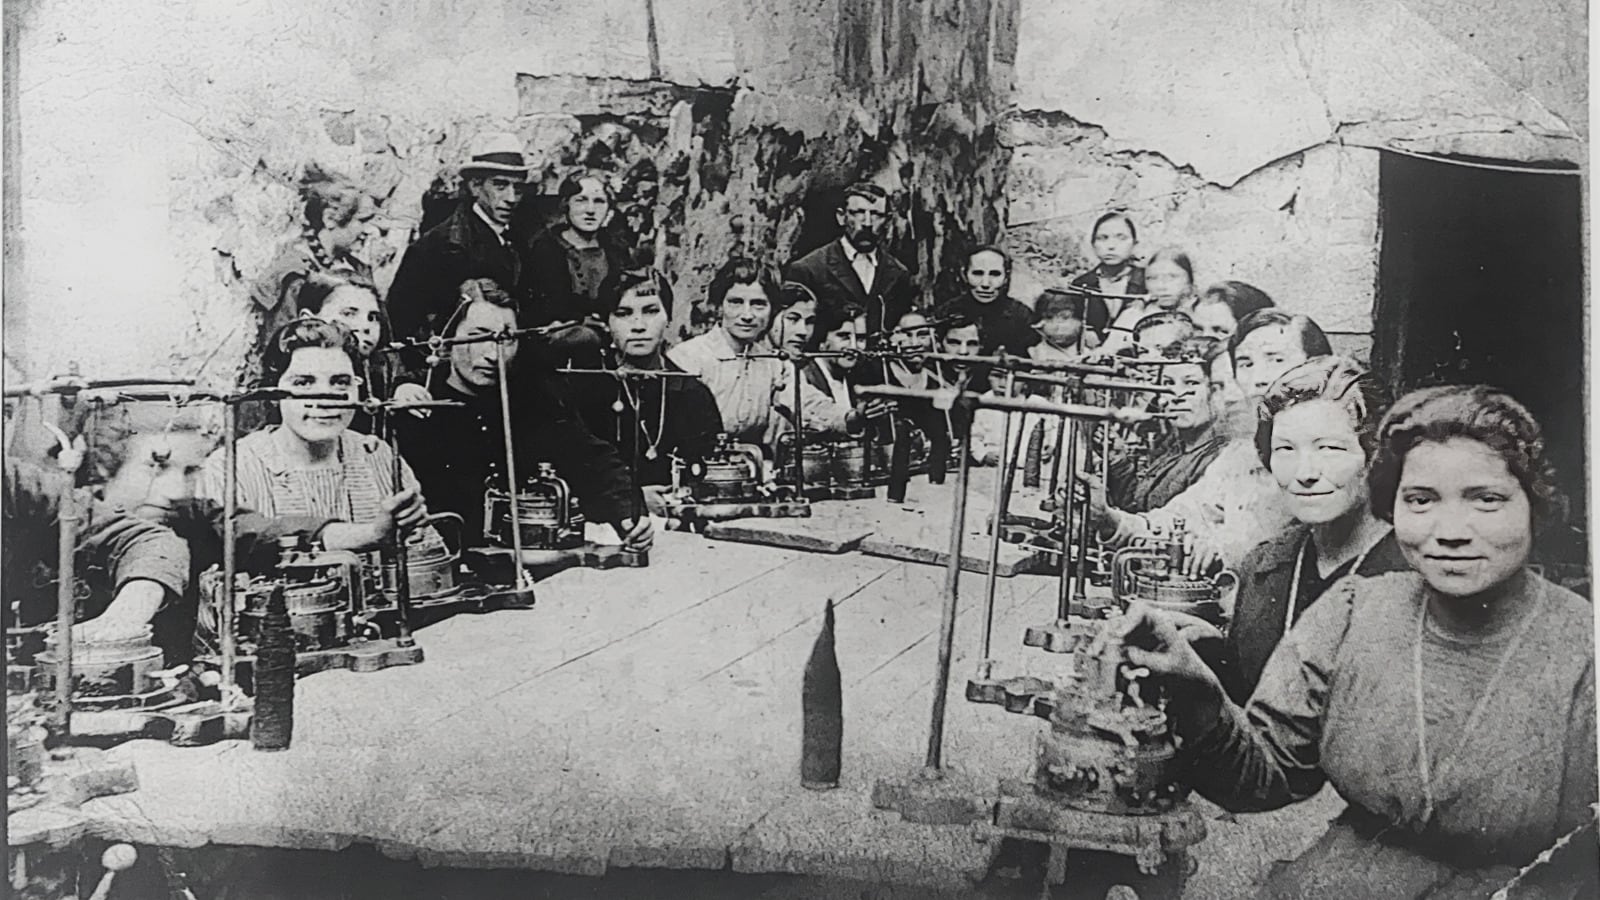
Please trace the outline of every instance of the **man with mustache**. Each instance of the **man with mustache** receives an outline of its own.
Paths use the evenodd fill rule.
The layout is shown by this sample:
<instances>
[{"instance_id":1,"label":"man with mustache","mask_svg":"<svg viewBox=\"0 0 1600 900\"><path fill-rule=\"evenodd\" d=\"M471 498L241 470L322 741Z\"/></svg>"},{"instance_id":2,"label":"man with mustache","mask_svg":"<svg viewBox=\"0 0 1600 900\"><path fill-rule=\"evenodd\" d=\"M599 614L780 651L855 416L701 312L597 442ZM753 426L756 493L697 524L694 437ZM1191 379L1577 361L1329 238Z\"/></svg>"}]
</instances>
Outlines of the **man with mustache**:
<instances>
[{"instance_id":1,"label":"man with mustache","mask_svg":"<svg viewBox=\"0 0 1600 900\"><path fill-rule=\"evenodd\" d=\"M386 298L390 320L397 341L436 335L457 305L462 282L488 277L515 298L525 291L527 265L519 248L508 233L513 212L522 197L530 167L525 160L520 139L509 133L488 133L475 141L470 159L459 170L469 197L444 221L425 232L406 251ZM420 354L407 354L407 367L419 371L424 368Z\"/></svg>"},{"instance_id":2,"label":"man with mustache","mask_svg":"<svg viewBox=\"0 0 1600 900\"><path fill-rule=\"evenodd\" d=\"M861 182L847 187L835 218L843 231L842 237L791 262L785 281L799 282L812 290L821 305L837 308L852 304L867 310L869 334L878 334L890 327L914 305L915 288L905 267L882 247L888 230L888 194L875 184Z\"/></svg>"}]
</instances>

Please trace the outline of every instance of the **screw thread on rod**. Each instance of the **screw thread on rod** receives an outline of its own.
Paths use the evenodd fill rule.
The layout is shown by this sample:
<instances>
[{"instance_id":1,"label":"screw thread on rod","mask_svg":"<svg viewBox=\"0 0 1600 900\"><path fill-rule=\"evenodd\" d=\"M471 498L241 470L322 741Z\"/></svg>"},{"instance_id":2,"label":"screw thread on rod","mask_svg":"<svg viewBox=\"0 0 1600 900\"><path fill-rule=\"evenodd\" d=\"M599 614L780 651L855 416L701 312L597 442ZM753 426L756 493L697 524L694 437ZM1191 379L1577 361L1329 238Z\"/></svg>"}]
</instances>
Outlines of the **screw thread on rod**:
<instances>
[{"instance_id":1,"label":"screw thread on rod","mask_svg":"<svg viewBox=\"0 0 1600 900\"><path fill-rule=\"evenodd\" d=\"M221 697L226 705L234 695L236 657L237 653L235 626L237 558L236 537L236 519L238 512L237 448L238 404L232 403L226 405L224 435L225 471L223 536L223 577L222 608L218 611L221 676Z\"/></svg>"},{"instance_id":2,"label":"screw thread on rod","mask_svg":"<svg viewBox=\"0 0 1600 900\"><path fill-rule=\"evenodd\" d=\"M54 717L60 739L65 740L71 733L73 630L76 615L75 581L75 554L79 516L78 496L72 477L69 473L63 481L58 502L58 540L57 597L55 698ZM63 448L64 455L71 448Z\"/></svg>"}]
</instances>

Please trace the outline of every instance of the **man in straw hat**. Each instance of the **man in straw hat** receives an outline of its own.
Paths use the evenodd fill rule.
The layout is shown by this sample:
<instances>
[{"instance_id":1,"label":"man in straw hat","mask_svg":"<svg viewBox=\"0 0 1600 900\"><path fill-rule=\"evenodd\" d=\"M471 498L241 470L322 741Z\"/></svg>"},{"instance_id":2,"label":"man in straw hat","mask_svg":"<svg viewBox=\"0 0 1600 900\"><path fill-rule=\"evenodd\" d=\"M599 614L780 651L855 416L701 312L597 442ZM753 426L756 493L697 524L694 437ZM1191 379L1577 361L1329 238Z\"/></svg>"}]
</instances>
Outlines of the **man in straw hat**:
<instances>
[{"instance_id":1,"label":"man in straw hat","mask_svg":"<svg viewBox=\"0 0 1600 900\"><path fill-rule=\"evenodd\" d=\"M523 193L530 168L525 159L521 141L512 134L497 132L480 135L472 146L469 159L459 169L471 202L462 204L444 221L426 232L407 249L389 291L387 303L396 339L410 339L437 333L458 303L462 282L489 277L515 298L522 295L526 263L508 232L512 214Z\"/></svg>"}]
</instances>

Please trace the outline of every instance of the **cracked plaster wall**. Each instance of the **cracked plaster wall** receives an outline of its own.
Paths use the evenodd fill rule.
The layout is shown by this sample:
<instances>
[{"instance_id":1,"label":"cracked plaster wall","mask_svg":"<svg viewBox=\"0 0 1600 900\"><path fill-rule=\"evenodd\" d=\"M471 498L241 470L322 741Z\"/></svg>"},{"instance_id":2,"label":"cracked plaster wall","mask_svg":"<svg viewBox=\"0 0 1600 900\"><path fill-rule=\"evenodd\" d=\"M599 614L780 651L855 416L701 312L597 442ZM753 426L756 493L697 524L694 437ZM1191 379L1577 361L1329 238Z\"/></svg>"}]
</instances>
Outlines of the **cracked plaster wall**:
<instances>
[{"instance_id":1,"label":"cracked plaster wall","mask_svg":"<svg viewBox=\"0 0 1600 900\"><path fill-rule=\"evenodd\" d=\"M716 265L734 248L779 260L826 237L805 215L823 193L863 176L900 190L900 229L891 246L927 285L962 247L995 237L1003 218L1005 160L991 114L1010 67L990 61L990 19L1015 20L1016 0L656 0L656 38L652 49L643 3L630 0L352 0L286 5L259 0L154 0L112 5L83 0L27 0L7 7L18 23L15 106L7 111L19 152L7 164L21 190L7 242L6 357L8 374L39 378L77 359L88 371L192 374L204 363L208 379L235 371L253 334L245 288L299 228L295 175L306 162L348 175L380 197L392 228L373 252L383 286L421 214L421 196L458 162L473 134L492 128L525 136L551 191L568 164L587 160L626 178L655 172L655 183L632 178L633 199L621 219L640 252L677 278L680 297L698 298ZM694 318L680 303L680 328Z\"/></svg>"},{"instance_id":2,"label":"cracked plaster wall","mask_svg":"<svg viewBox=\"0 0 1600 900\"><path fill-rule=\"evenodd\" d=\"M1226 190L1155 154L1114 150L1101 130L1061 114L1014 113L1005 122L1002 139L1013 150L1006 187L1011 221L1006 243L1018 255L1018 296L1034 294L1042 287L1092 267L1094 260L1087 235L1095 219L1107 209L1126 208L1137 224L1142 254L1171 243L1190 251L1199 287L1229 278L1250 282L1269 292L1282 307L1311 314L1326 330L1360 333L1336 340L1339 349L1366 354L1377 273L1378 151L1325 144L1267 165Z\"/></svg>"}]
</instances>

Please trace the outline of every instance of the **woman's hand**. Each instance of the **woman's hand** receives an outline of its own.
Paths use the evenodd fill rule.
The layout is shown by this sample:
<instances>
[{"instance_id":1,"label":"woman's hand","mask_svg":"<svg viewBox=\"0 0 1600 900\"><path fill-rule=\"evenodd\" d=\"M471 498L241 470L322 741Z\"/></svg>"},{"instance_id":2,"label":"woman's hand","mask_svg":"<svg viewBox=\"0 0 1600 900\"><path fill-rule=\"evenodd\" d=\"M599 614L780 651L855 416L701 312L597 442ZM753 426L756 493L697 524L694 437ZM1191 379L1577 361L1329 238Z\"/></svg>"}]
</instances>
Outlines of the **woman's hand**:
<instances>
[{"instance_id":1,"label":"woman's hand","mask_svg":"<svg viewBox=\"0 0 1600 900\"><path fill-rule=\"evenodd\" d=\"M416 489L406 489L384 499L379 506L384 518L392 522L394 528L401 532L408 531L421 525L428 515L424 499Z\"/></svg>"},{"instance_id":2,"label":"woman's hand","mask_svg":"<svg viewBox=\"0 0 1600 900\"><path fill-rule=\"evenodd\" d=\"M1222 638L1221 632L1211 625L1193 616L1161 610L1136 600L1123 615L1110 620L1099 638L1101 642L1118 641L1124 643L1129 663L1149 669L1153 673L1205 684L1215 684L1219 697L1221 689L1210 669L1191 646L1191 642L1205 638Z\"/></svg>"},{"instance_id":3,"label":"woman's hand","mask_svg":"<svg viewBox=\"0 0 1600 900\"><path fill-rule=\"evenodd\" d=\"M395 386L393 393L393 400L400 403L417 403L429 401L433 398L422 385L413 383L403 383ZM410 415L419 418L427 418L432 411L425 407L415 407L407 410Z\"/></svg>"},{"instance_id":4,"label":"woman's hand","mask_svg":"<svg viewBox=\"0 0 1600 900\"><path fill-rule=\"evenodd\" d=\"M622 539L624 549L633 552L644 552L649 550L653 544L654 532L650 517L646 515L636 519L623 519L613 526Z\"/></svg>"}]
</instances>

